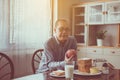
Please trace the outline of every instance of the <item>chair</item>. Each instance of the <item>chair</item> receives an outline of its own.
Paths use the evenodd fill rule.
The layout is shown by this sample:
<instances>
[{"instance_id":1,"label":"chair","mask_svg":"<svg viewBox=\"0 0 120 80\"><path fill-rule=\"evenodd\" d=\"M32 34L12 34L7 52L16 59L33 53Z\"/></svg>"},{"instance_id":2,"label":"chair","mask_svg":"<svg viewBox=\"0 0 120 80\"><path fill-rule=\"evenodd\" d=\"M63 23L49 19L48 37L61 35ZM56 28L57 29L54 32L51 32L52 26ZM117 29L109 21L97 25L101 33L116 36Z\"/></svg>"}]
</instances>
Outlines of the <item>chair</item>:
<instances>
[{"instance_id":1,"label":"chair","mask_svg":"<svg viewBox=\"0 0 120 80\"><path fill-rule=\"evenodd\" d=\"M10 80L14 78L14 68L13 63L9 57L5 54L1 52L0 53L0 80Z\"/></svg>"},{"instance_id":2,"label":"chair","mask_svg":"<svg viewBox=\"0 0 120 80\"><path fill-rule=\"evenodd\" d=\"M33 73L35 73L39 66L39 65L43 51L45 51L43 49L39 49L35 51L32 57L32 67Z\"/></svg>"}]
</instances>

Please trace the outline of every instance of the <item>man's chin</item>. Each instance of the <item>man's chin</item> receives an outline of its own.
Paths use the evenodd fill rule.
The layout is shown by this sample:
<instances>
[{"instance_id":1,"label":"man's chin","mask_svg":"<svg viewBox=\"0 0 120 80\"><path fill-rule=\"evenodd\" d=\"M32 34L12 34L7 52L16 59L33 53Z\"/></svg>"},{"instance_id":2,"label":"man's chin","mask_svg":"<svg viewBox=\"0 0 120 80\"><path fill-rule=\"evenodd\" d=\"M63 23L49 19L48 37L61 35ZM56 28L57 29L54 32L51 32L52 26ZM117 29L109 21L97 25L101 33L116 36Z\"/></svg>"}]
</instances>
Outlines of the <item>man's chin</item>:
<instances>
[{"instance_id":1,"label":"man's chin","mask_svg":"<svg viewBox=\"0 0 120 80\"><path fill-rule=\"evenodd\" d=\"M66 41L67 39L68 38L64 38L64 40L62 37L61 41Z\"/></svg>"}]
</instances>

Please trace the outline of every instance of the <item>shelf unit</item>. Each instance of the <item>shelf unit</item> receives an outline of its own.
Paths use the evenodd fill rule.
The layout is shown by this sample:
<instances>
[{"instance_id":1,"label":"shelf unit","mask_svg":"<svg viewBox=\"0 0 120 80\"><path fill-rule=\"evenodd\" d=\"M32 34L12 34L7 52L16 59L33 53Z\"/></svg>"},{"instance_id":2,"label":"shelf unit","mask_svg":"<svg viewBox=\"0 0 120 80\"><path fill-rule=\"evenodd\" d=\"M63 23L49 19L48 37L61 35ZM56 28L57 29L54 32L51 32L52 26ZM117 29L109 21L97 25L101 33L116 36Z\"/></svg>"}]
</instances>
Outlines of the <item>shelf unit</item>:
<instances>
[{"instance_id":1,"label":"shelf unit","mask_svg":"<svg viewBox=\"0 0 120 80\"><path fill-rule=\"evenodd\" d=\"M83 45L86 46L97 46L96 37L96 33L101 30L107 30L107 33L105 39L103 43L104 46L117 47L115 46L119 47L120 45L120 2L119 0L117 1L106 0L108 1L103 0L105 1L85 3L73 6L72 15L73 15L72 18L72 35L75 36L76 39L78 43L78 45L83 46Z\"/></svg>"},{"instance_id":2,"label":"shelf unit","mask_svg":"<svg viewBox=\"0 0 120 80\"><path fill-rule=\"evenodd\" d=\"M119 40L120 34L120 30L119 32L120 26L119 24L108 24L106 25L89 25L89 35L88 42L88 46L96 46L97 44L96 38L97 40L96 36L97 32L101 31L102 30L106 30L107 32L105 35L105 39L103 40L103 44L104 46L117 47L120 43L120 38Z\"/></svg>"},{"instance_id":3,"label":"shelf unit","mask_svg":"<svg viewBox=\"0 0 120 80\"><path fill-rule=\"evenodd\" d=\"M86 35L85 37L86 33L86 29L87 31L86 26L86 19L85 21L86 13L86 5L84 6L85 5L80 6L82 5L73 7L73 15L72 19L73 25L71 25L75 27L72 27L72 31L73 37L74 35L76 39L78 43L78 44L82 45L86 45Z\"/></svg>"},{"instance_id":4,"label":"shelf unit","mask_svg":"<svg viewBox=\"0 0 120 80\"><path fill-rule=\"evenodd\" d=\"M120 23L120 1L112 1L108 2L102 2L94 4L89 4L88 7L88 14L89 12L88 19L88 24L115 24Z\"/></svg>"}]
</instances>

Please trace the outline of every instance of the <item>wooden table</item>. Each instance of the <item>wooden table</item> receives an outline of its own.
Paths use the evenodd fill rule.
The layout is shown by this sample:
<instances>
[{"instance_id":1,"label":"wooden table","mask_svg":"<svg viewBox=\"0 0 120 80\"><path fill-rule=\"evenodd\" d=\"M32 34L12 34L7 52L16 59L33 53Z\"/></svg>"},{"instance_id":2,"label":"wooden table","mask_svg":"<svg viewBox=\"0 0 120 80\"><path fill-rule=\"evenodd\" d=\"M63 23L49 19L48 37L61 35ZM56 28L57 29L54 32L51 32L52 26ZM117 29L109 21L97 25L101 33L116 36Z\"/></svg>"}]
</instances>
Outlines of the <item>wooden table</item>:
<instances>
[{"instance_id":1,"label":"wooden table","mask_svg":"<svg viewBox=\"0 0 120 80\"><path fill-rule=\"evenodd\" d=\"M111 70L109 74L102 74L94 76L84 76L78 75L74 75L74 80L120 80L120 70L118 69L114 69L116 70ZM18 78L12 80L67 80L64 78L60 78L56 77L58 78L52 77L48 74L50 74L50 72L44 72L46 73L42 73L30 75Z\"/></svg>"}]
</instances>

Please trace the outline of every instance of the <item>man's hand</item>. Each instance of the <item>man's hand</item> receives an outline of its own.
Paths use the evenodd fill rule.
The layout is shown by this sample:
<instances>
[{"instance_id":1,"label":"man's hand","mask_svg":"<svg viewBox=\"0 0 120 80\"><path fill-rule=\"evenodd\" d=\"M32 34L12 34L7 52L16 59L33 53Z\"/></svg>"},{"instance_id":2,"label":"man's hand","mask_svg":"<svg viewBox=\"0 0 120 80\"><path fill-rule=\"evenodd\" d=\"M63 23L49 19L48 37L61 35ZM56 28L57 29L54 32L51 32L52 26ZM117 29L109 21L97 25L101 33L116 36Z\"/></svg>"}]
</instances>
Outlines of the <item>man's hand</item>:
<instances>
[{"instance_id":1,"label":"man's hand","mask_svg":"<svg viewBox=\"0 0 120 80\"><path fill-rule=\"evenodd\" d=\"M68 58L66 54L65 55L65 62L69 62L73 60L74 56L73 54L72 56Z\"/></svg>"},{"instance_id":2,"label":"man's hand","mask_svg":"<svg viewBox=\"0 0 120 80\"><path fill-rule=\"evenodd\" d=\"M66 53L65 53L68 58L74 55L75 56L77 52L76 51L75 49L69 49L69 51L68 49Z\"/></svg>"},{"instance_id":3,"label":"man's hand","mask_svg":"<svg viewBox=\"0 0 120 80\"><path fill-rule=\"evenodd\" d=\"M73 49L68 50L65 54L65 61L68 62L74 60L75 60L76 56L76 51Z\"/></svg>"}]
</instances>

